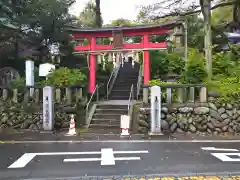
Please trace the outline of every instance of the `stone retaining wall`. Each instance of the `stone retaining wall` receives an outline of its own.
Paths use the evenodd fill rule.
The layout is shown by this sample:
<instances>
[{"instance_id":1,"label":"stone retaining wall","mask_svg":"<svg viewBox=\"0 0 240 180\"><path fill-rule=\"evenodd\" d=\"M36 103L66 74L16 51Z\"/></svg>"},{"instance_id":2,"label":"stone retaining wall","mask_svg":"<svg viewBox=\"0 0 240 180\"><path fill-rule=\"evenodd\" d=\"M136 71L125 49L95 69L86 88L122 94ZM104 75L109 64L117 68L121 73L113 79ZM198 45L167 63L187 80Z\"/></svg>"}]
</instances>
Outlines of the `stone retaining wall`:
<instances>
[{"instance_id":1,"label":"stone retaining wall","mask_svg":"<svg viewBox=\"0 0 240 180\"><path fill-rule=\"evenodd\" d=\"M39 105L34 105L29 103L28 105L17 104L9 103L11 104L2 103L0 100L0 131L1 133L1 129L7 128L18 129L27 129L35 131L42 130L42 126L43 118L42 111ZM69 128L69 113L65 111L67 110L61 110L64 108L57 108L56 106L54 114L55 124L56 125L54 125L56 129L62 129ZM77 115L75 112L75 119L77 123L78 124L84 121L83 117L84 118L85 111L82 106L79 110L78 108L73 107L76 109ZM73 108L67 108L72 111Z\"/></svg>"},{"instance_id":2,"label":"stone retaining wall","mask_svg":"<svg viewBox=\"0 0 240 180\"><path fill-rule=\"evenodd\" d=\"M162 107L162 129L168 131L172 133L200 133L205 132L203 133L213 134L217 135L217 134L225 132L238 133L240 132L240 105L233 105L229 104L217 105L213 103L207 103L203 104L193 104L183 105L176 107ZM141 133L147 133L150 128L150 107L140 108L140 112L138 124L138 131Z\"/></svg>"}]
</instances>

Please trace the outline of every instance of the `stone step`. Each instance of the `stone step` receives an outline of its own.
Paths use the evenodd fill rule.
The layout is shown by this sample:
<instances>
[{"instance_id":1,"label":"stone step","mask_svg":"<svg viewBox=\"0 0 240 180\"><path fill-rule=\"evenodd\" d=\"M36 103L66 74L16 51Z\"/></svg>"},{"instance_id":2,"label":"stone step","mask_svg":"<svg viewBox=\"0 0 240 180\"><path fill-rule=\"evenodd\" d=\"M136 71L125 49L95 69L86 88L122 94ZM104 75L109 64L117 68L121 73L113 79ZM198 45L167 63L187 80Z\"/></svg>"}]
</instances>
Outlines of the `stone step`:
<instances>
[{"instance_id":1,"label":"stone step","mask_svg":"<svg viewBox=\"0 0 240 180\"><path fill-rule=\"evenodd\" d=\"M129 95L131 94L127 95L121 95L123 96L118 95L110 96L110 98L108 99L115 100L128 100L129 99Z\"/></svg>"},{"instance_id":2,"label":"stone step","mask_svg":"<svg viewBox=\"0 0 240 180\"><path fill-rule=\"evenodd\" d=\"M119 82L115 82L115 85L114 83L113 88L119 88L120 91L122 87L123 88L124 86L125 89L129 89L130 90L132 85L135 87L133 88L137 88L137 83L129 83Z\"/></svg>"},{"instance_id":3,"label":"stone step","mask_svg":"<svg viewBox=\"0 0 240 180\"><path fill-rule=\"evenodd\" d=\"M120 130L120 123L119 125L117 124L90 124L89 127L91 128L95 127L93 128L106 128L104 129L111 128L117 128L115 129L119 128Z\"/></svg>"},{"instance_id":4,"label":"stone step","mask_svg":"<svg viewBox=\"0 0 240 180\"><path fill-rule=\"evenodd\" d=\"M106 104L100 104L102 105L97 105L97 108L96 109L106 110L113 109L117 110L122 109L123 110L127 110L128 106L127 108L127 105L123 105L111 104L112 105Z\"/></svg>"},{"instance_id":5,"label":"stone step","mask_svg":"<svg viewBox=\"0 0 240 180\"><path fill-rule=\"evenodd\" d=\"M94 119L113 119L121 121L120 120L121 114L119 113L115 114L111 113L113 114L99 113L95 113L93 116Z\"/></svg>"},{"instance_id":6,"label":"stone step","mask_svg":"<svg viewBox=\"0 0 240 180\"><path fill-rule=\"evenodd\" d=\"M119 134L120 136L121 131L119 127L113 127L109 128L101 127L91 126L93 127L89 127L88 132L88 133L92 134L90 133L97 134Z\"/></svg>"},{"instance_id":7,"label":"stone step","mask_svg":"<svg viewBox=\"0 0 240 180\"><path fill-rule=\"evenodd\" d=\"M118 86L120 85L114 85L112 91L118 90L119 91L130 91L131 89L131 85L125 86L127 85ZM135 87L134 88L135 90Z\"/></svg>"},{"instance_id":8,"label":"stone step","mask_svg":"<svg viewBox=\"0 0 240 180\"><path fill-rule=\"evenodd\" d=\"M111 118L112 119L108 118L103 118L105 119L101 118L94 118L91 120L91 124L93 124L98 125L96 124L103 126L105 125L107 127L112 125L116 125L120 127L120 117L119 119L119 120L118 120Z\"/></svg>"},{"instance_id":9,"label":"stone step","mask_svg":"<svg viewBox=\"0 0 240 180\"><path fill-rule=\"evenodd\" d=\"M115 82L115 84L119 84L117 83L121 84L119 83L130 84L137 84L137 79L132 80L126 79L117 79Z\"/></svg>"},{"instance_id":10,"label":"stone step","mask_svg":"<svg viewBox=\"0 0 240 180\"><path fill-rule=\"evenodd\" d=\"M136 80L138 79L138 75L136 76L128 76L123 73L124 74L118 74L117 78L115 79L118 80L133 80L131 81Z\"/></svg>"},{"instance_id":11,"label":"stone step","mask_svg":"<svg viewBox=\"0 0 240 180\"><path fill-rule=\"evenodd\" d=\"M125 109L110 109L112 108L108 109L99 109L101 108L96 109L95 113L100 114L98 113L111 114L127 114L128 112L127 105Z\"/></svg>"},{"instance_id":12,"label":"stone step","mask_svg":"<svg viewBox=\"0 0 240 180\"><path fill-rule=\"evenodd\" d=\"M130 91L113 91L111 94L111 96L119 96L117 95L123 96L131 94L130 93Z\"/></svg>"}]
</instances>

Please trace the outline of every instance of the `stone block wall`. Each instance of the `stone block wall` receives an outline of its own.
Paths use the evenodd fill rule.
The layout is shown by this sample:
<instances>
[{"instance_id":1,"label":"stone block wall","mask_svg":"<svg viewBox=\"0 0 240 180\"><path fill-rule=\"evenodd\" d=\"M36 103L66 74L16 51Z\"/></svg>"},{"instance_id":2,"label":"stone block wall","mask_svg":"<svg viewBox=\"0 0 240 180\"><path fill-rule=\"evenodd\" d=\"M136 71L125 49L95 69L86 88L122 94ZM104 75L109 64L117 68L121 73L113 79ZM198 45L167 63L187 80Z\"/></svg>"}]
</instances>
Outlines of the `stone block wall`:
<instances>
[{"instance_id":1,"label":"stone block wall","mask_svg":"<svg viewBox=\"0 0 240 180\"><path fill-rule=\"evenodd\" d=\"M193 104L181 105L170 107L163 106L161 112L162 128L164 131L168 131L172 133L202 133L213 134L217 135L217 134L226 132L235 133L240 133L240 104L231 105L233 104L227 104L217 105L213 103L205 103L203 104ZM139 108L138 133L147 133L150 128L150 107Z\"/></svg>"},{"instance_id":2,"label":"stone block wall","mask_svg":"<svg viewBox=\"0 0 240 180\"><path fill-rule=\"evenodd\" d=\"M17 129L26 129L36 131L42 130L43 126L43 118L41 105L37 104L33 104L29 103L28 105L16 104L11 103L7 104L0 101L0 132L2 131L1 130L6 128ZM54 115L55 125L55 129L64 129L69 128L70 114L75 114L76 125L81 125L84 120L85 110L83 107L59 107L59 105L55 107ZM76 113L71 112L71 113L67 112L70 110L75 112Z\"/></svg>"}]
</instances>

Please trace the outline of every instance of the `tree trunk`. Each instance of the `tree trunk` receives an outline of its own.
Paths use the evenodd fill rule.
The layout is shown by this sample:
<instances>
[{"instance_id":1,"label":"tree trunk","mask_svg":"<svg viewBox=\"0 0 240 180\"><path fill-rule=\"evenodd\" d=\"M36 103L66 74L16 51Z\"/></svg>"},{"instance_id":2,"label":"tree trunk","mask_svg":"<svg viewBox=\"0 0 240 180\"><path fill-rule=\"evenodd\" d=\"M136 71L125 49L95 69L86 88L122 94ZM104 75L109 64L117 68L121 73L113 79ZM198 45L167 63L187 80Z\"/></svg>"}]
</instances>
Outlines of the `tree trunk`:
<instances>
[{"instance_id":1,"label":"tree trunk","mask_svg":"<svg viewBox=\"0 0 240 180\"><path fill-rule=\"evenodd\" d=\"M206 64L207 68L208 78L210 81L212 78L212 38L211 21L211 0L200 0L201 9L204 19L204 29L205 33L204 44Z\"/></svg>"},{"instance_id":2,"label":"tree trunk","mask_svg":"<svg viewBox=\"0 0 240 180\"><path fill-rule=\"evenodd\" d=\"M96 15L96 26L100 28L102 25L101 13L100 8L100 0L95 0L96 7L95 11Z\"/></svg>"},{"instance_id":3,"label":"tree trunk","mask_svg":"<svg viewBox=\"0 0 240 180\"><path fill-rule=\"evenodd\" d=\"M233 6L233 21L239 23L240 23L240 2L235 2L235 4Z\"/></svg>"}]
</instances>

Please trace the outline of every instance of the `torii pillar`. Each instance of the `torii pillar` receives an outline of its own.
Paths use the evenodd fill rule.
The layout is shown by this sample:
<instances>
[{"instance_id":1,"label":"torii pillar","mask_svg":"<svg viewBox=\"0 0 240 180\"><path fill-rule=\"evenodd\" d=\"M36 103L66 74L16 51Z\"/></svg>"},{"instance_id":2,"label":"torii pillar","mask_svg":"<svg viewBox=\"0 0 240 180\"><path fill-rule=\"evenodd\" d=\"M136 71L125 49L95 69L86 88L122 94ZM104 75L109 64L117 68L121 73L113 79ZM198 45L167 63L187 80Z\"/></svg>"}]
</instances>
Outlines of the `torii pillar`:
<instances>
[{"instance_id":1,"label":"torii pillar","mask_svg":"<svg viewBox=\"0 0 240 180\"><path fill-rule=\"evenodd\" d=\"M144 68L144 85L148 85L148 83L150 80L150 57L149 52L148 50L144 50L143 52ZM148 88L143 88L143 101L144 103L148 103L148 90L149 92ZM144 34L143 37L143 45L144 47L142 48L147 48L148 44L148 34Z\"/></svg>"},{"instance_id":2,"label":"torii pillar","mask_svg":"<svg viewBox=\"0 0 240 180\"><path fill-rule=\"evenodd\" d=\"M89 67L90 65L89 70L89 94L93 94L96 86L96 55L90 54L89 63ZM95 50L96 42L95 38L93 37L90 39L90 43L91 51L94 51Z\"/></svg>"}]
</instances>

